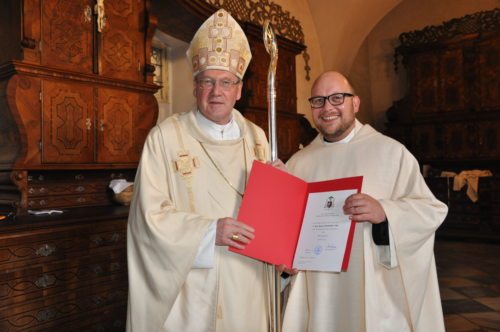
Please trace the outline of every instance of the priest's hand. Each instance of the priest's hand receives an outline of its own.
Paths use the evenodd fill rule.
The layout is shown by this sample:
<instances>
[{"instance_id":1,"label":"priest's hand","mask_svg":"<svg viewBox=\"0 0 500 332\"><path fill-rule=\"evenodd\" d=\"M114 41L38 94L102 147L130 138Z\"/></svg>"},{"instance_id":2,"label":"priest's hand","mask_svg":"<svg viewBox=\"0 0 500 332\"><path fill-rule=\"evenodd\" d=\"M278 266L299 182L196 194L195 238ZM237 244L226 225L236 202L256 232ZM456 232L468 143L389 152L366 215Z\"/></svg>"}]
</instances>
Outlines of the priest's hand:
<instances>
[{"instance_id":1,"label":"priest's hand","mask_svg":"<svg viewBox=\"0 0 500 332\"><path fill-rule=\"evenodd\" d=\"M288 268L283 264L279 265L276 265L276 269L280 272L286 274L284 275L289 275L286 277L297 274L299 271L296 269L292 269Z\"/></svg>"},{"instance_id":2,"label":"priest's hand","mask_svg":"<svg viewBox=\"0 0 500 332\"><path fill-rule=\"evenodd\" d=\"M386 220L386 216L382 206L376 199L366 194L361 193L357 193L352 195L347 198L343 207L343 210L346 215L350 215L351 219L358 222L369 222L373 224L378 224L383 222Z\"/></svg>"},{"instance_id":3,"label":"priest's hand","mask_svg":"<svg viewBox=\"0 0 500 332\"><path fill-rule=\"evenodd\" d=\"M276 168L280 169L280 170L288 173L288 170L286 166L280 159L277 159L274 161L266 163L268 164L275 167Z\"/></svg>"},{"instance_id":4,"label":"priest's hand","mask_svg":"<svg viewBox=\"0 0 500 332\"><path fill-rule=\"evenodd\" d=\"M250 242L254 237L254 229L245 223L241 222L229 217L218 219L217 224L216 237L215 244L221 246L228 246L233 247L239 249L244 249L246 244L250 243Z\"/></svg>"}]
</instances>

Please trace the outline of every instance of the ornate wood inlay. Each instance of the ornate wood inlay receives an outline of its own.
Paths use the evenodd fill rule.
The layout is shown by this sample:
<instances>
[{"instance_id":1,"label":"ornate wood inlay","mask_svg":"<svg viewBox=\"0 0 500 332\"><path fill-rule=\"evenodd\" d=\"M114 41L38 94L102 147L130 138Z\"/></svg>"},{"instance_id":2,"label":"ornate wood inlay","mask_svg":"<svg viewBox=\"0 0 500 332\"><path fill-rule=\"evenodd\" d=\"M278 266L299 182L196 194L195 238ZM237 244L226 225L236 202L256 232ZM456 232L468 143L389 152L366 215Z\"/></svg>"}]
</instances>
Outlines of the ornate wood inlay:
<instances>
[{"instance_id":1,"label":"ornate wood inlay","mask_svg":"<svg viewBox=\"0 0 500 332\"><path fill-rule=\"evenodd\" d=\"M102 130L107 130L109 139L105 143L107 148L110 152L114 152L118 154L122 153L130 148L133 142L132 138L129 136L132 131L132 116L133 112L131 107L127 103L126 101L112 96L104 105L104 125L107 129L102 128Z\"/></svg>"},{"instance_id":2,"label":"ornate wood inlay","mask_svg":"<svg viewBox=\"0 0 500 332\"><path fill-rule=\"evenodd\" d=\"M85 21L84 8L84 3L78 6L59 0L51 12L52 17L49 24L50 43L47 46L51 48L53 52L52 54L57 56L65 62L80 63L84 57L87 57L90 47L88 44L87 32L88 28L84 28L84 24L89 24Z\"/></svg>"},{"instance_id":3,"label":"ornate wood inlay","mask_svg":"<svg viewBox=\"0 0 500 332\"><path fill-rule=\"evenodd\" d=\"M113 66L113 69L119 71L125 71L129 69L132 65L133 53L134 47L131 39L121 33L114 33L105 39L105 46L103 52L104 59Z\"/></svg>"}]
</instances>

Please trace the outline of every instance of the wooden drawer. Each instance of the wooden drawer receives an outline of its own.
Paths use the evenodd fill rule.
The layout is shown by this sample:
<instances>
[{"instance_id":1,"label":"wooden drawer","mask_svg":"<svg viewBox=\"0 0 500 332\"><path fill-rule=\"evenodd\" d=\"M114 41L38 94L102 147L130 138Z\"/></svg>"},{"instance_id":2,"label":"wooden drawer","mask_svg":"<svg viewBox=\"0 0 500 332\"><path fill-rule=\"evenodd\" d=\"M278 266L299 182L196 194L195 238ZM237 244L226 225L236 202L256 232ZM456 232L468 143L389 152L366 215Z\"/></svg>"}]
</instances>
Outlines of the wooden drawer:
<instances>
[{"instance_id":1,"label":"wooden drawer","mask_svg":"<svg viewBox=\"0 0 500 332\"><path fill-rule=\"evenodd\" d=\"M14 234L7 238L0 236L0 269L4 270L9 270L21 267L45 263L53 261L80 257L86 253L89 244L88 235L80 228L76 228L71 230L54 232L47 231L43 232Z\"/></svg>"},{"instance_id":2,"label":"wooden drawer","mask_svg":"<svg viewBox=\"0 0 500 332\"><path fill-rule=\"evenodd\" d=\"M0 309L28 300L35 299L42 296L52 295L64 292L71 289L76 289L100 283L105 283L126 282L126 277L127 273L126 266L126 251L124 247L120 252L95 256L88 256L78 259L71 259L45 265L42 265L0 273Z\"/></svg>"},{"instance_id":3,"label":"wooden drawer","mask_svg":"<svg viewBox=\"0 0 500 332\"><path fill-rule=\"evenodd\" d=\"M107 205L111 204L111 200L110 196L105 191L104 193L84 194L79 194L59 196L41 196L28 199L28 208L31 209L63 208L67 208L79 206L92 206Z\"/></svg>"},{"instance_id":4,"label":"wooden drawer","mask_svg":"<svg viewBox=\"0 0 500 332\"><path fill-rule=\"evenodd\" d=\"M125 301L124 303L106 307L95 314L91 312L88 316L72 321L66 322L57 326L58 330L67 331L92 332L124 332L126 327L126 320L127 304ZM36 331L52 332L54 331L54 327L44 328L39 327Z\"/></svg>"},{"instance_id":5,"label":"wooden drawer","mask_svg":"<svg viewBox=\"0 0 500 332\"><path fill-rule=\"evenodd\" d=\"M50 195L52 196L63 195L73 195L77 194L79 195L91 193L102 192L106 192L108 186L104 183L84 183L80 184L68 183L56 183L33 184L28 187L28 193L30 197L34 197Z\"/></svg>"},{"instance_id":6,"label":"wooden drawer","mask_svg":"<svg viewBox=\"0 0 500 332\"><path fill-rule=\"evenodd\" d=\"M62 294L55 296L46 296L33 301L26 301L22 304L10 306L0 311L0 331L5 332L25 330L35 331L46 330L54 331L54 327L81 320L85 324L84 320L88 317L95 316L97 317L106 312L115 310L118 306L122 308L127 304L127 286L125 282L120 283L111 283L84 288ZM72 328L73 331L81 329ZM125 318L125 314L121 317Z\"/></svg>"},{"instance_id":7,"label":"wooden drawer","mask_svg":"<svg viewBox=\"0 0 500 332\"><path fill-rule=\"evenodd\" d=\"M121 252L126 245L126 224L123 220L98 224L91 224L84 226L69 227L62 231L56 231L49 229L36 232L24 232L12 235L0 235L0 269L5 271L26 266L32 266L38 264L43 264L58 260L73 259L78 259L89 254L95 255L100 252L117 250L117 252Z\"/></svg>"}]
</instances>

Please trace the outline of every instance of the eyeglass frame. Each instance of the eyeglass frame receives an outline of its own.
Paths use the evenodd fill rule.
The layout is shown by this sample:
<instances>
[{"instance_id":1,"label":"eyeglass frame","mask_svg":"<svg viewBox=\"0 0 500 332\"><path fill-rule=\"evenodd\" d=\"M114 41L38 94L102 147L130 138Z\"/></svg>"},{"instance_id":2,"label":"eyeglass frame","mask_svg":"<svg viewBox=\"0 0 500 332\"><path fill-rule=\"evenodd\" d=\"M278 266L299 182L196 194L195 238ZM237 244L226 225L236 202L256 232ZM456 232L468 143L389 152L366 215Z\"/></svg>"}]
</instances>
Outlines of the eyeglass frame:
<instances>
[{"instance_id":1,"label":"eyeglass frame","mask_svg":"<svg viewBox=\"0 0 500 332\"><path fill-rule=\"evenodd\" d=\"M195 80L197 87L198 87L203 90L210 90L214 88L217 83L224 91L228 91L233 87L241 83L241 79L238 79L234 81L227 79L216 80L212 78L205 78L197 79ZM207 84L205 83L209 83L209 85L204 87L203 84Z\"/></svg>"},{"instance_id":2,"label":"eyeglass frame","mask_svg":"<svg viewBox=\"0 0 500 332\"><path fill-rule=\"evenodd\" d=\"M333 93L333 94L326 96L313 96L308 99L308 100L310 104L311 108L321 108L325 106L327 100L333 106L338 106L343 104L345 100L345 97L354 97L355 95L351 93ZM334 96L338 96L336 95L341 95L343 100L339 103L334 104L330 99L330 97ZM313 106L312 102L313 100L317 100L319 99L323 100L321 106Z\"/></svg>"}]
</instances>

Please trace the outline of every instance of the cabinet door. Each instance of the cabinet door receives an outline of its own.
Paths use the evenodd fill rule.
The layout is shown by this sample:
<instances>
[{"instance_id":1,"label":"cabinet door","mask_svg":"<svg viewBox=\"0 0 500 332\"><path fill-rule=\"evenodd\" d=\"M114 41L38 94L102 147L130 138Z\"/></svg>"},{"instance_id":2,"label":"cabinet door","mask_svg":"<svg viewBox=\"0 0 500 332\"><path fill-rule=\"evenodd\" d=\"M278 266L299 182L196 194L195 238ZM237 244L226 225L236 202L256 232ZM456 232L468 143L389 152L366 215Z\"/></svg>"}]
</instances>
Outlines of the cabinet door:
<instances>
[{"instance_id":1,"label":"cabinet door","mask_svg":"<svg viewBox=\"0 0 500 332\"><path fill-rule=\"evenodd\" d=\"M500 158L500 120L493 120L491 121L486 121L478 122L479 148L479 153L481 157L496 159Z\"/></svg>"},{"instance_id":2,"label":"cabinet door","mask_svg":"<svg viewBox=\"0 0 500 332\"><path fill-rule=\"evenodd\" d=\"M144 29L140 25L145 23L141 19L144 15L144 2L135 0L114 0L104 2L105 10L105 16L104 24L99 34L100 41L99 54L99 73L105 76L121 79L139 81L145 81L142 74L145 61L144 56Z\"/></svg>"},{"instance_id":3,"label":"cabinet door","mask_svg":"<svg viewBox=\"0 0 500 332\"><path fill-rule=\"evenodd\" d=\"M479 56L479 95L477 100L480 104L480 110L498 110L500 103L500 78L498 73L500 72L500 35L484 41L480 43L478 48Z\"/></svg>"},{"instance_id":4,"label":"cabinet door","mask_svg":"<svg viewBox=\"0 0 500 332\"><path fill-rule=\"evenodd\" d=\"M43 80L42 85L42 163L85 163L94 161L94 131L93 88L87 85L66 82Z\"/></svg>"},{"instance_id":5,"label":"cabinet door","mask_svg":"<svg viewBox=\"0 0 500 332\"><path fill-rule=\"evenodd\" d=\"M476 125L475 123L460 122L458 123L450 123L445 125L446 145L446 157L453 159L471 159L477 157L478 141L478 137Z\"/></svg>"},{"instance_id":6,"label":"cabinet door","mask_svg":"<svg viewBox=\"0 0 500 332\"><path fill-rule=\"evenodd\" d=\"M445 154L445 148L443 130L443 125L439 124L424 124L422 125L418 125L413 128L411 133L412 151L419 159L422 162L441 157Z\"/></svg>"},{"instance_id":7,"label":"cabinet door","mask_svg":"<svg viewBox=\"0 0 500 332\"><path fill-rule=\"evenodd\" d=\"M297 106L296 105L296 77L295 54L284 49L280 49L279 54L278 65L276 74L277 84L276 106L279 111L291 113L296 113ZM267 74L266 76L266 83L267 81Z\"/></svg>"},{"instance_id":8,"label":"cabinet door","mask_svg":"<svg viewBox=\"0 0 500 332\"><path fill-rule=\"evenodd\" d=\"M132 152L134 143L133 130L134 126L133 119L134 112L136 112L138 103L137 94L121 90L105 88L100 88L98 92L98 116L97 131L98 135L97 152L97 161L100 163L125 162L129 162L136 159Z\"/></svg>"},{"instance_id":9,"label":"cabinet door","mask_svg":"<svg viewBox=\"0 0 500 332\"><path fill-rule=\"evenodd\" d=\"M429 113L439 111L438 92L438 77L439 67L438 56L433 53L424 53L416 55L413 61L414 62L413 77L415 78L414 82L419 82L415 84L413 89L414 111L416 113Z\"/></svg>"},{"instance_id":10,"label":"cabinet door","mask_svg":"<svg viewBox=\"0 0 500 332\"><path fill-rule=\"evenodd\" d=\"M466 101L466 95L464 77L464 68L463 51L461 47L459 48L451 48L440 53L439 76L439 105L440 111L457 111L465 109Z\"/></svg>"},{"instance_id":11,"label":"cabinet door","mask_svg":"<svg viewBox=\"0 0 500 332\"><path fill-rule=\"evenodd\" d=\"M93 67L93 35L92 0L45 0L42 2L41 33L42 38L41 53L41 64L45 66L50 66L72 71L88 73L92 73Z\"/></svg>"}]
</instances>

